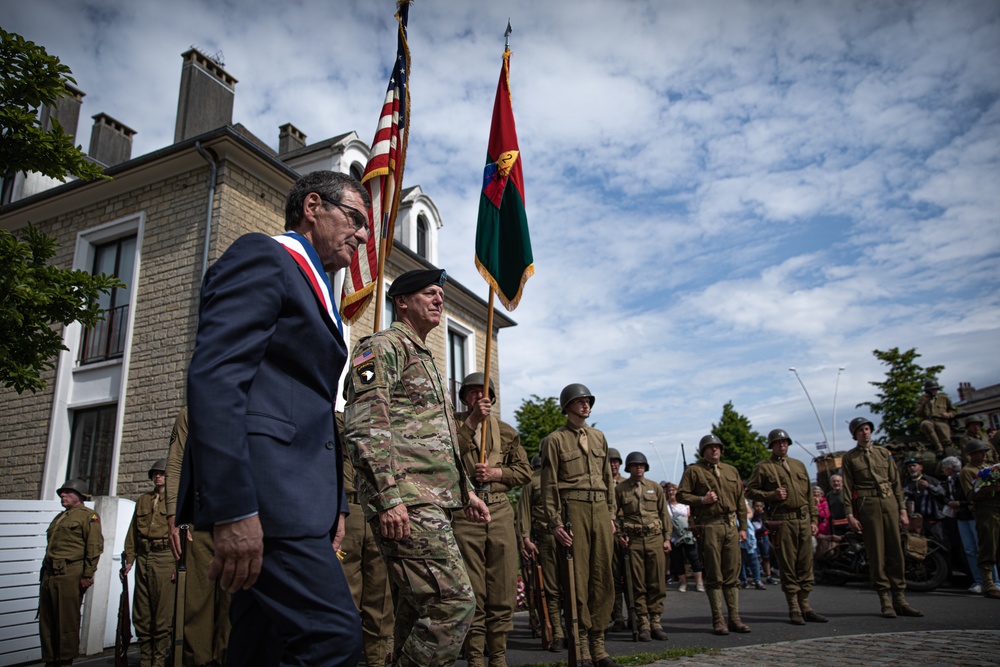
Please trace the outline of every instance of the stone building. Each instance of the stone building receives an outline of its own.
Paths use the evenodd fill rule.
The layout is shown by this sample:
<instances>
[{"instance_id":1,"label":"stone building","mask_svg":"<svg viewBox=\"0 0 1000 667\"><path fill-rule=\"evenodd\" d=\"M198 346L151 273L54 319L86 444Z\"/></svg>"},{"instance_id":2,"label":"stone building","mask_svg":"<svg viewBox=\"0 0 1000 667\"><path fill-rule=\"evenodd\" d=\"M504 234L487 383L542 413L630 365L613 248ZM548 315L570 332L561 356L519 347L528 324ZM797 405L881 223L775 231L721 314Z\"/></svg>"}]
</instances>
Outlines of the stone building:
<instances>
[{"instance_id":1,"label":"stone building","mask_svg":"<svg viewBox=\"0 0 1000 667\"><path fill-rule=\"evenodd\" d=\"M105 322L85 332L77 323L63 328L63 340L68 350L61 353L44 389L34 393L0 389L4 409L0 415L0 455L5 473L0 479L0 498L53 498L57 487L69 476L88 480L93 494L135 497L148 488L148 464L165 455L173 419L185 400L186 369L194 344L200 283L207 268L237 237L247 232L282 233L284 197L298 175L323 168L361 175L370 148L354 131L312 144L291 123L280 127L277 153L231 118L236 81L221 65L193 49L184 54L174 144L132 159L131 146L135 131L103 113L96 115L89 156L104 166L114 181L57 183L35 174L20 174L4 184L5 205L0 210L0 229L17 230L30 222L59 243L58 266L116 274L127 285L105 298ZM442 371L454 387L466 373L481 367L485 355L486 301L450 278L446 286L446 317L428 340ZM430 197L417 186L403 190L392 252L386 270L387 282L409 269L436 266L442 217ZM52 111L68 131L75 131L84 94L76 89ZM494 313L491 375L499 381L497 336L499 329L515 325L503 312ZM344 330L349 344L372 331L375 308L371 306L360 321ZM338 299L342 275L332 276Z\"/></svg>"}]
</instances>

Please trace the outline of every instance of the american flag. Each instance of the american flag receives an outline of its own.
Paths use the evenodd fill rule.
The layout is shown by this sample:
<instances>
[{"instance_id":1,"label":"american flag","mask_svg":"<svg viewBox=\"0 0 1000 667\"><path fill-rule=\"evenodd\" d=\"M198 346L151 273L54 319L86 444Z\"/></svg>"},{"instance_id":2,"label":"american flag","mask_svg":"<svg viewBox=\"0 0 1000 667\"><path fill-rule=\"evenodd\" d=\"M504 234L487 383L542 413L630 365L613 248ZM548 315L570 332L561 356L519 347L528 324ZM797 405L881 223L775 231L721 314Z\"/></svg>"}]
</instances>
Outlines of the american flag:
<instances>
[{"instance_id":1,"label":"american flag","mask_svg":"<svg viewBox=\"0 0 1000 667\"><path fill-rule=\"evenodd\" d=\"M373 297L379 270L379 244L385 238L385 259L390 255L393 239L393 230L403 178L408 130L408 113L409 97L407 80L410 61L406 32L410 0L399 0L395 17L398 23L397 52L395 63L388 85L369 159L361 180L372 199L372 207L370 213L371 231L366 245L355 254L343 284L341 302L341 314L348 323L353 324L362 316Z\"/></svg>"}]
</instances>

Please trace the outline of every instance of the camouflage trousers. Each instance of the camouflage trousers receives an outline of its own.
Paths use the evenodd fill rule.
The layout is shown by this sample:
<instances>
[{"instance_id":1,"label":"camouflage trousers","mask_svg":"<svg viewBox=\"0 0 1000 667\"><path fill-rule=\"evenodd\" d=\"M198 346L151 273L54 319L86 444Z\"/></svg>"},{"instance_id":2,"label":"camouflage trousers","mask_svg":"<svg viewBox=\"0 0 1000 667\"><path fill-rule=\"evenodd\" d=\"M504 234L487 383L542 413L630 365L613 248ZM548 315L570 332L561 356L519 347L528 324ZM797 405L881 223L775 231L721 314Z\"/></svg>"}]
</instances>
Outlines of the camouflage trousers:
<instances>
[{"instance_id":1,"label":"camouflage trousers","mask_svg":"<svg viewBox=\"0 0 1000 667\"><path fill-rule=\"evenodd\" d=\"M449 511L433 505L408 506L410 537L402 542L382 538L377 518L373 520L373 531L378 537L379 548L387 563L390 580L394 589L396 602L396 618L394 642L394 663L399 667L435 667L453 664L460 653L465 637L469 630L476 606L474 592L452 530Z\"/></svg>"}]
</instances>

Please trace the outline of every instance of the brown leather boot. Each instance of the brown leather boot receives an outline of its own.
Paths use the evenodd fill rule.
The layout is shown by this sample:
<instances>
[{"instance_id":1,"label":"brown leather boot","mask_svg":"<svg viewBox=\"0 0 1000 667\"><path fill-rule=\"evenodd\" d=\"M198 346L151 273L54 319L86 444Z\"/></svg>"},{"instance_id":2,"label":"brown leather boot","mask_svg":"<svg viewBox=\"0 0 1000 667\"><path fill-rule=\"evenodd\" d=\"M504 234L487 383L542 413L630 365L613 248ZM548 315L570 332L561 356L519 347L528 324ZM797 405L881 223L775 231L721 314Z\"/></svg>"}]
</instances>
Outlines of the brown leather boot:
<instances>
[{"instance_id":1,"label":"brown leather boot","mask_svg":"<svg viewBox=\"0 0 1000 667\"><path fill-rule=\"evenodd\" d=\"M732 632L743 633L747 633L751 632L750 627L743 623L739 615L738 596L738 590L735 586L723 589L725 600L729 614L728 629Z\"/></svg>"},{"instance_id":2,"label":"brown leather boot","mask_svg":"<svg viewBox=\"0 0 1000 667\"><path fill-rule=\"evenodd\" d=\"M788 606L790 623L794 625L806 625L796 593L785 593L786 601Z\"/></svg>"},{"instance_id":3,"label":"brown leather boot","mask_svg":"<svg viewBox=\"0 0 1000 667\"><path fill-rule=\"evenodd\" d=\"M995 599L1000 599L1000 592L993 578L992 568L980 568L983 581L983 593L984 597Z\"/></svg>"},{"instance_id":4,"label":"brown leather boot","mask_svg":"<svg viewBox=\"0 0 1000 667\"><path fill-rule=\"evenodd\" d=\"M879 591L878 594L880 602L882 616L886 618L896 618L897 616L896 612L894 609L891 597L889 591Z\"/></svg>"},{"instance_id":5,"label":"brown leather boot","mask_svg":"<svg viewBox=\"0 0 1000 667\"><path fill-rule=\"evenodd\" d=\"M828 622L828 619L813 610L810 605L809 600L810 591L800 590L798 593L798 600L804 621L811 622L823 623Z\"/></svg>"},{"instance_id":6,"label":"brown leather boot","mask_svg":"<svg viewBox=\"0 0 1000 667\"><path fill-rule=\"evenodd\" d=\"M903 591L894 591L893 594L892 606L897 615L911 617L922 617L923 613L911 606L906 599Z\"/></svg>"},{"instance_id":7,"label":"brown leather boot","mask_svg":"<svg viewBox=\"0 0 1000 667\"><path fill-rule=\"evenodd\" d=\"M713 633L717 635L728 635L729 631L725 622L722 610L722 605L723 601L722 590L718 588L710 587L707 590L712 615L713 629Z\"/></svg>"}]
</instances>

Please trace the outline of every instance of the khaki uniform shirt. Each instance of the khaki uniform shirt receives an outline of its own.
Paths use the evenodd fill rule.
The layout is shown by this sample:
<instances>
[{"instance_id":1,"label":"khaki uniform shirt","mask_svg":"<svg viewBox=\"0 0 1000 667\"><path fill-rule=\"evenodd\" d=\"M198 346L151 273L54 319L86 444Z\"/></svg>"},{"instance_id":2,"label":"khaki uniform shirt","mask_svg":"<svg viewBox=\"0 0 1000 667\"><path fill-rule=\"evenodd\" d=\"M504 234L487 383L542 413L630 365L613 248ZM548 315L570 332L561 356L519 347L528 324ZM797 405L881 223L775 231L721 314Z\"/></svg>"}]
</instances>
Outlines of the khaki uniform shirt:
<instances>
[{"instance_id":1,"label":"khaki uniform shirt","mask_svg":"<svg viewBox=\"0 0 1000 667\"><path fill-rule=\"evenodd\" d=\"M532 533L533 529L545 532L549 532L541 490L541 470L536 470L527 484L523 486L517 507L516 522L516 529L518 537L522 539L527 538L534 540Z\"/></svg>"},{"instance_id":2,"label":"khaki uniform shirt","mask_svg":"<svg viewBox=\"0 0 1000 667\"><path fill-rule=\"evenodd\" d=\"M747 511L742 482L738 470L733 466L722 462L718 463L718 475L713 469L713 465L704 460L699 460L684 471L676 496L680 503L690 505L692 525L696 525L719 521L730 521L734 516L740 530L747 530ZM702 499L710 491L714 491L719 498L715 503L703 504Z\"/></svg>"},{"instance_id":3,"label":"khaki uniform shirt","mask_svg":"<svg viewBox=\"0 0 1000 667\"><path fill-rule=\"evenodd\" d=\"M672 529L672 524L662 486L644 477L637 480L629 478L617 485L615 492L616 501L624 532L631 535L633 531L645 529L662 532L664 542L669 539Z\"/></svg>"},{"instance_id":4,"label":"khaki uniform shirt","mask_svg":"<svg viewBox=\"0 0 1000 667\"><path fill-rule=\"evenodd\" d=\"M771 458L757 463L744 493L752 501L762 501L770 505L771 510L770 515L776 518L797 510L803 510L809 515L798 517L804 519L809 518L811 524L818 524L818 511L815 499L811 491L809 476L804 464L799 459L772 456ZM777 488L786 488L787 496L784 502L778 499Z\"/></svg>"},{"instance_id":5,"label":"khaki uniform shirt","mask_svg":"<svg viewBox=\"0 0 1000 667\"><path fill-rule=\"evenodd\" d=\"M532 470L526 454L521 444L518 432L508 424L491 415L488 419L487 438L488 442L486 464L492 468L501 468L501 481L488 483L488 493L504 493L527 483L531 478ZM475 465L480 462L481 425L474 430L465 423L469 413L463 412L455 415L456 425L465 472L470 480L474 479Z\"/></svg>"},{"instance_id":6,"label":"khaki uniform shirt","mask_svg":"<svg viewBox=\"0 0 1000 667\"><path fill-rule=\"evenodd\" d=\"M615 487L607 455L608 445L603 432L588 426L577 428L567 422L545 438L540 448L543 456L542 475L542 492L547 524L552 529L563 525L561 493L568 490L604 492L611 518L616 514L614 491Z\"/></svg>"},{"instance_id":7,"label":"khaki uniform shirt","mask_svg":"<svg viewBox=\"0 0 1000 667\"><path fill-rule=\"evenodd\" d=\"M922 419L930 419L942 421L948 421L949 418L945 417L945 413L954 413L955 409L949 397L944 392L938 392L932 399L925 395L920 398L916 410L916 415Z\"/></svg>"},{"instance_id":8,"label":"khaki uniform shirt","mask_svg":"<svg viewBox=\"0 0 1000 667\"><path fill-rule=\"evenodd\" d=\"M184 453L188 431L188 411L186 406L179 411L170 435L169 447L165 475L166 479L165 486L165 492L166 512L167 516L174 516L176 512L176 503L183 462Z\"/></svg>"},{"instance_id":9,"label":"khaki uniform shirt","mask_svg":"<svg viewBox=\"0 0 1000 667\"><path fill-rule=\"evenodd\" d=\"M368 520L396 505L432 505L445 509L460 509L468 503L468 482L462 465L451 402L430 351L416 333L402 322L395 321L390 328L361 339L352 352L352 366L346 385L347 404L344 412L345 440L355 467L358 498Z\"/></svg>"},{"instance_id":10,"label":"khaki uniform shirt","mask_svg":"<svg viewBox=\"0 0 1000 667\"><path fill-rule=\"evenodd\" d=\"M134 514L126 537L125 550L126 563L132 564L135 560L139 547L146 548L142 545L144 541L154 540L166 542L169 534L165 493L156 494L155 490L142 495L137 501Z\"/></svg>"},{"instance_id":11,"label":"khaki uniform shirt","mask_svg":"<svg viewBox=\"0 0 1000 667\"><path fill-rule=\"evenodd\" d=\"M853 507L856 496L876 496L884 498L894 496L900 509L905 509L903 493L898 470L889 451L881 446L871 445L868 449L869 455L865 456L865 449L859 446L848 451L842 458L842 474L844 485L844 507L847 515L855 514Z\"/></svg>"},{"instance_id":12,"label":"khaki uniform shirt","mask_svg":"<svg viewBox=\"0 0 1000 667\"><path fill-rule=\"evenodd\" d=\"M981 509L990 508L1000 512L1000 488L996 485L980 488L978 492L974 490L974 482L980 470L988 465L980 467L968 463L961 471L959 477L962 489L972 506L970 509L974 511L977 507Z\"/></svg>"},{"instance_id":13,"label":"khaki uniform shirt","mask_svg":"<svg viewBox=\"0 0 1000 667\"><path fill-rule=\"evenodd\" d=\"M104 545L100 519L96 513L81 503L77 506L63 511L51 522L47 530L46 561L64 560L67 564L83 560L83 578L93 577Z\"/></svg>"}]
</instances>

